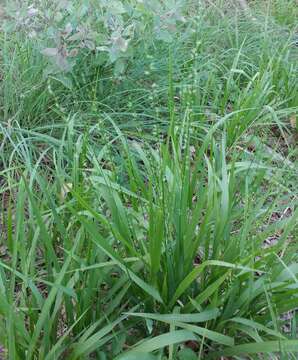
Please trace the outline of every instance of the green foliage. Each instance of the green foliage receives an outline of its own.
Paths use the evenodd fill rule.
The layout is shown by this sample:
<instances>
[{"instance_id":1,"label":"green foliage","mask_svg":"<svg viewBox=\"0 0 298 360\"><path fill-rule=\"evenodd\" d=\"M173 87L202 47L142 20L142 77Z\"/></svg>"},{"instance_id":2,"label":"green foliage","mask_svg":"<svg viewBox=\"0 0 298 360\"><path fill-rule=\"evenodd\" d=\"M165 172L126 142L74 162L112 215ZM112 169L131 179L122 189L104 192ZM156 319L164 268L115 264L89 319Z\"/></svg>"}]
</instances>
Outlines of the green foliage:
<instances>
[{"instance_id":1,"label":"green foliage","mask_svg":"<svg viewBox=\"0 0 298 360\"><path fill-rule=\"evenodd\" d=\"M264 354L294 360L298 350L297 331L298 274L297 241L298 210L296 133L293 124L297 115L297 48L293 45L292 22L278 21L275 2L265 12L261 5L251 9L255 17L247 17L219 2L214 6L188 1L44 1L8 2L0 39L0 192L2 197L0 227L0 348L8 359L49 360L63 359L176 360L208 359L224 357L257 359Z\"/></svg>"},{"instance_id":2,"label":"green foliage","mask_svg":"<svg viewBox=\"0 0 298 360\"><path fill-rule=\"evenodd\" d=\"M99 65L115 64L115 71L117 75L125 70L126 58L133 58L133 45L141 39L146 40L152 36L159 40L173 42L177 29L177 24L184 21L181 11L184 5L182 1L163 4L158 1L139 1L135 0L127 1L109 0L91 1L87 0L67 1L62 0L48 1L40 0L30 5L26 2L13 2L8 8L9 20L4 24L4 29L9 32L17 32L23 37L28 37L37 41L37 46L50 62L45 71L44 75L54 74L71 71L76 62L79 55L86 57L88 52L97 53L97 61ZM47 44L51 46L44 48Z\"/></svg>"}]
</instances>

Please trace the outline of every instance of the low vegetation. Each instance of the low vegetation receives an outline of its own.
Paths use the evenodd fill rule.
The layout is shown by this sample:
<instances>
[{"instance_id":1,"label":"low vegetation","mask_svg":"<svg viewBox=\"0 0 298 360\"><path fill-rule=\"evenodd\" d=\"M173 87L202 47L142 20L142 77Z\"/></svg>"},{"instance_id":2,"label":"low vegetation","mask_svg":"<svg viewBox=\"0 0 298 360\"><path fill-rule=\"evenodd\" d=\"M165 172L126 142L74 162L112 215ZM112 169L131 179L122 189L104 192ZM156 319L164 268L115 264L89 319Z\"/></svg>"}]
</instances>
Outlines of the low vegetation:
<instances>
[{"instance_id":1,"label":"low vegetation","mask_svg":"<svg viewBox=\"0 0 298 360\"><path fill-rule=\"evenodd\" d=\"M14 1L0 5L0 191L2 199L0 225L0 358L13 360L98 359L134 360L257 359L296 359L298 351L298 244L297 169L298 49L297 6L295 0L252 1L246 9L236 1L140 0L114 1L56 0Z\"/></svg>"}]
</instances>

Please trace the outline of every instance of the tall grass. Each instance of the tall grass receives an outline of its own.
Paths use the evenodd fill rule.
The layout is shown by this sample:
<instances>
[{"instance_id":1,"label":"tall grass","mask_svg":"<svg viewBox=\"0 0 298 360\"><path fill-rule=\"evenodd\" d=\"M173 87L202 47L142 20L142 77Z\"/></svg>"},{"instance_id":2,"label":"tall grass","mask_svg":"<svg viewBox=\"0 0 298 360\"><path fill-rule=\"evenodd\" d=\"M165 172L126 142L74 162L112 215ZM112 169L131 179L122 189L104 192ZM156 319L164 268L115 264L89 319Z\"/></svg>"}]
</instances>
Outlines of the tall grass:
<instances>
[{"instance_id":1,"label":"tall grass","mask_svg":"<svg viewBox=\"0 0 298 360\"><path fill-rule=\"evenodd\" d=\"M0 343L8 359L44 360L65 359L202 359L228 357L239 359L260 357L294 359L298 351L297 330L297 183L297 150L294 145L296 133L291 121L297 114L297 50L293 45L293 24L281 21L273 7L265 14L257 7L253 19L231 10L223 17L223 4L217 7L200 5L198 16L189 19L196 24L196 32L180 32L174 45L146 39L136 44L135 55L120 78L108 67L97 67L95 57L81 58L72 72L64 78L42 76L46 61L36 49L34 41L19 34L1 33L0 162L0 190L2 197L0 228Z\"/></svg>"}]
</instances>

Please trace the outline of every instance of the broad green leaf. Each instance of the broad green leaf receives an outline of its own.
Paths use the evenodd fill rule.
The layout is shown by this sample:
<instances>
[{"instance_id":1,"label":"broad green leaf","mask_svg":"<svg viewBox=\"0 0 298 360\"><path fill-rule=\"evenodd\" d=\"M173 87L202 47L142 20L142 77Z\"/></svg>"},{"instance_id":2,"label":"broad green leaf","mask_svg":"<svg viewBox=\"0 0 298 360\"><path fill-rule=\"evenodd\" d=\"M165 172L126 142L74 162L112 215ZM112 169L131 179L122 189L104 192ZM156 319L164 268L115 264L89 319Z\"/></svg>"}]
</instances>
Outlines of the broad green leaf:
<instances>
[{"instance_id":1,"label":"broad green leaf","mask_svg":"<svg viewBox=\"0 0 298 360\"><path fill-rule=\"evenodd\" d=\"M167 323L175 325L177 327L183 328L201 336L212 340L219 343L230 346L234 344L234 340L230 337L219 333L214 331L209 330L206 328L186 323L179 321L179 316L182 320L184 314L159 315L157 314L139 314L135 313L130 315L136 316L141 315L138 316L146 319L150 319ZM187 315L186 320L190 320Z\"/></svg>"},{"instance_id":2,"label":"broad green leaf","mask_svg":"<svg viewBox=\"0 0 298 360\"><path fill-rule=\"evenodd\" d=\"M241 345L237 345L228 349L224 350L220 353L215 353L211 358L217 358L217 356L238 356L243 355L260 354L264 353L271 354L275 352L280 352L284 354L288 354L292 352L298 353L298 340L281 340L279 341L269 341L258 343L250 343Z\"/></svg>"},{"instance_id":3,"label":"broad green leaf","mask_svg":"<svg viewBox=\"0 0 298 360\"><path fill-rule=\"evenodd\" d=\"M248 326L252 328L263 332L276 337L283 339L285 339L285 336L278 332L263 325L251 320L243 318L235 317L237 318L233 318L230 320L229 321L242 324Z\"/></svg>"},{"instance_id":4,"label":"broad green leaf","mask_svg":"<svg viewBox=\"0 0 298 360\"><path fill-rule=\"evenodd\" d=\"M200 313L184 314L164 314L142 313L126 313L127 315L145 318L149 318L155 320L167 322L176 322L192 323L205 322L216 318L219 314L219 310L217 309L213 309L211 310L206 310Z\"/></svg>"},{"instance_id":5,"label":"broad green leaf","mask_svg":"<svg viewBox=\"0 0 298 360\"><path fill-rule=\"evenodd\" d=\"M141 360L139 359L146 360L157 360L159 359L155 356L151 354L147 354L139 352L140 353L131 352L133 353L127 354L122 355L116 359L119 360Z\"/></svg>"},{"instance_id":6,"label":"broad green leaf","mask_svg":"<svg viewBox=\"0 0 298 360\"><path fill-rule=\"evenodd\" d=\"M170 332L142 341L139 345L134 346L131 352L134 353L149 353L154 351L168 346L173 344L177 344L192 340L196 341L197 339L195 335L189 331L183 330L179 330ZM127 353L130 354L130 352Z\"/></svg>"}]
</instances>

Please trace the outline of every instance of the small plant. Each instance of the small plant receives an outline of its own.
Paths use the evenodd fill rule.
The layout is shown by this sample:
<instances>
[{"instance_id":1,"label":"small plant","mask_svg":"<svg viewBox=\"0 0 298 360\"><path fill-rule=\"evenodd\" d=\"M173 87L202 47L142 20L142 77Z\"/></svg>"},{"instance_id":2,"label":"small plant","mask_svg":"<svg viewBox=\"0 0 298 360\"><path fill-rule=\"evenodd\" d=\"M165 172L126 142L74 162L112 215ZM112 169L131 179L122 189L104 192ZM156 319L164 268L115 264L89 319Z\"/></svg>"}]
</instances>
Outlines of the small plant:
<instances>
[{"instance_id":1,"label":"small plant","mask_svg":"<svg viewBox=\"0 0 298 360\"><path fill-rule=\"evenodd\" d=\"M293 2L249 2L251 17L230 2L131 0L119 1L89 0L59 0L6 1L0 33L0 359L52 360L65 359L136 360L249 359L268 358L295 359L298 351L297 332L298 271L297 244L297 149L295 145L297 106L297 48L293 43L295 23L292 16L285 18L277 9L290 12Z\"/></svg>"}]
</instances>

